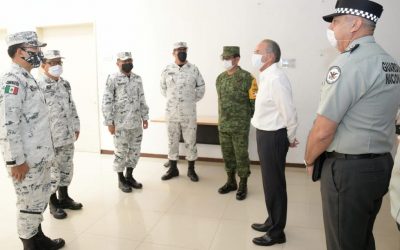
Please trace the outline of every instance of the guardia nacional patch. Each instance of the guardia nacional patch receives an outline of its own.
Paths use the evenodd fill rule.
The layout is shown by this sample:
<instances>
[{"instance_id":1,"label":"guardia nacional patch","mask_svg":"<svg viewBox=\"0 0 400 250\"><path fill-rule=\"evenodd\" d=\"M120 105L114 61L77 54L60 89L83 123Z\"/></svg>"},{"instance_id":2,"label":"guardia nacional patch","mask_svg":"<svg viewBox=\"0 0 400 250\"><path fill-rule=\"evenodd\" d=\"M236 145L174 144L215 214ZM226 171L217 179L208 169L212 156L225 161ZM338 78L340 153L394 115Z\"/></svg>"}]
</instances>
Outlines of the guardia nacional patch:
<instances>
[{"instance_id":1,"label":"guardia nacional patch","mask_svg":"<svg viewBox=\"0 0 400 250\"><path fill-rule=\"evenodd\" d=\"M334 66L329 69L326 79L326 81L328 84L332 84L336 82L340 77L341 73L341 69L337 66Z\"/></svg>"}]
</instances>

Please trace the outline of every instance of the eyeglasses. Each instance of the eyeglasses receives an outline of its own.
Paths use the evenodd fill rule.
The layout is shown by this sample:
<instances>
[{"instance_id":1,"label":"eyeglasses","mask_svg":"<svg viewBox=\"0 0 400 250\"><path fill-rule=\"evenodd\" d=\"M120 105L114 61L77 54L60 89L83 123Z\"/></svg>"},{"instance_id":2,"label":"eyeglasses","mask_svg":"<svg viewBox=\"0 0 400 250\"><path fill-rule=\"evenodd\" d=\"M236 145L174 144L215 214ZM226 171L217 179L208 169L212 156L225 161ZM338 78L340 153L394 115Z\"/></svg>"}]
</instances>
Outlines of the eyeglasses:
<instances>
[{"instance_id":1,"label":"eyeglasses","mask_svg":"<svg viewBox=\"0 0 400 250\"><path fill-rule=\"evenodd\" d=\"M62 66L63 64L63 62L61 61L46 61L46 65L47 64L51 66L55 66L58 65Z\"/></svg>"}]
</instances>

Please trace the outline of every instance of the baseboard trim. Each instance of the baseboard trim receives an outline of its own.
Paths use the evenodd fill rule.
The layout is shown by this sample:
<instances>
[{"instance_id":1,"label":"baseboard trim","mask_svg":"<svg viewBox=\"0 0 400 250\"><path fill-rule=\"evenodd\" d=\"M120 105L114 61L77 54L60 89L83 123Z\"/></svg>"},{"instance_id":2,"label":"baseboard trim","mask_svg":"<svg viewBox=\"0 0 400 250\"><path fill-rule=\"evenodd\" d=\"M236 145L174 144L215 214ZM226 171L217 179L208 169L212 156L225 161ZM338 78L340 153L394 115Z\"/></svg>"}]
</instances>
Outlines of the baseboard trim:
<instances>
[{"instance_id":1,"label":"baseboard trim","mask_svg":"<svg viewBox=\"0 0 400 250\"><path fill-rule=\"evenodd\" d=\"M140 156L143 157L152 158L156 158L167 159L167 155L165 154L157 154L145 153L141 153ZM212 162L217 162L222 163L223 161L223 159L218 158L202 157L198 157L197 161ZM286 167L300 168L304 168L304 166L303 164L293 163L286 163ZM114 151L112 150L103 150L104 149L100 150L101 155L102 154L110 154L110 155L114 154ZM254 165L260 165L260 162L258 161L251 161L251 164ZM180 156L179 159L184 160L185 158L185 156Z\"/></svg>"}]
</instances>

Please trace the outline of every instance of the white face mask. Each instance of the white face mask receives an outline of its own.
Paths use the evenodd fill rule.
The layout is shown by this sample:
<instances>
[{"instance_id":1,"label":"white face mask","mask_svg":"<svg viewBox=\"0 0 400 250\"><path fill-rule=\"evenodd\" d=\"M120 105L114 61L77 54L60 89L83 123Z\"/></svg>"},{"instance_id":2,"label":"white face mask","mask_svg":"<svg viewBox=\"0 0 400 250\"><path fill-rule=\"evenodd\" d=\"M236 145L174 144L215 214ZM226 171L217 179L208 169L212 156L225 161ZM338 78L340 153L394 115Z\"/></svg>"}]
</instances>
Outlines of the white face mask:
<instances>
[{"instance_id":1,"label":"white face mask","mask_svg":"<svg viewBox=\"0 0 400 250\"><path fill-rule=\"evenodd\" d=\"M49 67L48 72L51 76L58 77L63 73L63 69L61 65L57 65Z\"/></svg>"},{"instance_id":2,"label":"white face mask","mask_svg":"<svg viewBox=\"0 0 400 250\"><path fill-rule=\"evenodd\" d=\"M233 65L231 60L223 60L223 67L227 70L229 70L233 68Z\"/></svg>"},{"instance_id":3,"label":"white face mask","mask_svg":"<svg viewBox=\"0 0 400 250\"><path fill-rule=\"evenodd\" d=\"M262 59L263 55L259 54L253 54L252 57L252 64L255 68L259 69L265 64L262 61Z\"/></svg>"},{"instance_id":4,"label":"white face mask","mask_svg":"<svg viewBox=\"0 0 400 250\"><path fill-rule=\"evenodd\" d=\"M326 35L327 33L327 38L329 42L331 45L332 46L336 48L337 48L337 41L335 37L334 31L330 29L327 29Z\"/></svg>"}]
</instances>

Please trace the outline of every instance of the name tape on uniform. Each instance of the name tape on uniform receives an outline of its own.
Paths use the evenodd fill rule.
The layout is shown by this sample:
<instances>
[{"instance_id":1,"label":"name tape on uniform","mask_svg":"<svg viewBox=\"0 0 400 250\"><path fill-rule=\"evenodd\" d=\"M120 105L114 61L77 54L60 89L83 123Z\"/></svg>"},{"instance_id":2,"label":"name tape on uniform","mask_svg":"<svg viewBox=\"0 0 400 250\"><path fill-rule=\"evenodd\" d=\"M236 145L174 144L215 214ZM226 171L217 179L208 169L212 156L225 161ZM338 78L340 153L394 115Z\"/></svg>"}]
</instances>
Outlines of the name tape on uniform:
<instances>
[{"instance_id":1,"label":"name tape on uniform","mask_svg":"<svg viewBox=\"0 0 400 250\"><path fill-rule=\"evenodd\" d=\"M386 71L386 84L400 84L400 67L398 64L391 62L382 62L382 68L385 73Z\"/></svg>"}]
</instances>

